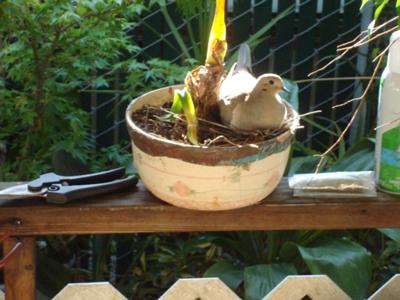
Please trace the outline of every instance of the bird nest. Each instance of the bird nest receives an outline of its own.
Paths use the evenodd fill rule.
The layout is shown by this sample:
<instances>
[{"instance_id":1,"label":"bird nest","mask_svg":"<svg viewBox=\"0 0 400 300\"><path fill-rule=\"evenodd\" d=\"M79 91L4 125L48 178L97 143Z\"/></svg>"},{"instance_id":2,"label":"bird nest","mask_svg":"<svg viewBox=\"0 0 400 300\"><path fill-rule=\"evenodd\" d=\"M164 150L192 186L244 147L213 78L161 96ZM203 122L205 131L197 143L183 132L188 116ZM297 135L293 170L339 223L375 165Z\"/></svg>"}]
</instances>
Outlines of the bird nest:
<instances>
[{"instance_id":1,"label":"bird nest","mask_svg":"<svg viewBox=\"0 0 400 300\"><path fill-rule=\"evenodd\" d=\"M276 137L287 131L293 132L299 127L299 118L297 113L290 105L286 103L289 112L281 127L273 130L259 130L248 132L237 131L230 128L217 122L213 122L199 118L198 121L198 135L199 145L204 147L213 146L225 147L228 146L240 146L248 144L256 144ZM138 127L150 134L173 141L186 144L190 144L186 135L187 129L187 125L183 116L178 115L172 118L165 118L170 112L170 103L167 103L162 106L145 106L135 111L131 115L132 119Z\"/></svg>"}]
</instances>

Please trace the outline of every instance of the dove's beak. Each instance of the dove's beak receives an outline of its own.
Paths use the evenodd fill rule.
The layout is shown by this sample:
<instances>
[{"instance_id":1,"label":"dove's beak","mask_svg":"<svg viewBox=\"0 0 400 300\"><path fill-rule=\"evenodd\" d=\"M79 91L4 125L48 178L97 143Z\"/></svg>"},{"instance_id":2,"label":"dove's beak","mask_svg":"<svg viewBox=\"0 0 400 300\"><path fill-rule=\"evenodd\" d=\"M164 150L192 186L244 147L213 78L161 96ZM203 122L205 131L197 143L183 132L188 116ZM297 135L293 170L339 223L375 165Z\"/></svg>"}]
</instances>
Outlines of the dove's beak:
<instances>
[{"instance_id":1,"label":"dove's beak","mask_svg":"<svg viewBox=\"0 0 400 300\"><path fill-rule=\"evenodd\" d=\"M290 92L284 85L282 89L282 90L287 93L290 94Z\"/></svg>"}]
</instances>

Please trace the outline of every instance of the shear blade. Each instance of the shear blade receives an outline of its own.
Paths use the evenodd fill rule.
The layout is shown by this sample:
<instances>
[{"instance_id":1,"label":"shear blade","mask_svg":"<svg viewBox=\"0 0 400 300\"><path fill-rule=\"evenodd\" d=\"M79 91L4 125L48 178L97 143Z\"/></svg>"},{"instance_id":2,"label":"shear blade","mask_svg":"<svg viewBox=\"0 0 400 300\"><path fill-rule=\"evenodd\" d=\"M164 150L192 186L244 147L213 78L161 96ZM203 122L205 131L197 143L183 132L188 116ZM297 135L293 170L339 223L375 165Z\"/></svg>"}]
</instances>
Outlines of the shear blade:
<instances>
[{"instance_id":1,"label":"shear blade","mask_svg":"<svg viewBox=\"0 0 400 300\"><path fill-rule=\"evenodd\" d=\"M0 200L9 200L20 199L33 198L41 197L45 196L43 190L37 192L33 192L29 191L28 186L28 184L23 184L14 186L1 190L0 191Z\"/></svg>"}]
</instances>

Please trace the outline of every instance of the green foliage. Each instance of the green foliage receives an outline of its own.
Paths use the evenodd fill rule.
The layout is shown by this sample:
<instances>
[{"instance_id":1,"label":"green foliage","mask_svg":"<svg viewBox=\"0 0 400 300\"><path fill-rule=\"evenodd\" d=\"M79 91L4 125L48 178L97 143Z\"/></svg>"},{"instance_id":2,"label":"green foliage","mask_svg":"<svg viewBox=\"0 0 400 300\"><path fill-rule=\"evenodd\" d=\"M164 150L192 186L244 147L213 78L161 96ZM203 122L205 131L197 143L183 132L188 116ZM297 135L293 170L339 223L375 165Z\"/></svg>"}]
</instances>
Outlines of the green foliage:
<instances>
[{"instance_id":1,"label":"green foliage","mask_svg":"<svg viewBox=\"0 0 400 300\"><path fill-rule=\"evenodd\" d=\"M93 145L89 133L89 115L80 108L77 91L80 86L92 83L98 86L106 86L105 78L94 73L111 68L121 54L134 51L124 31L133 25L124 15L132 13L134 7L125 1L83 1L51 0L49 1L2 1L0 5L1 16L0 21L1 50L0 55L0 109L1 113L0 126L2 130L0 134L0 143L5 144L7 148L6 163L1 167L0 178L4 180L29 179L51 168L51 160L54 154L61 150L66 152L79 161L88 163ZM135 3L135 11L141 5Z\"/></svg>"},{"instance_id":2,"label":"green foliage","mask_svg":"<svg viewBox=\"0 0 400 300\"><path fill-rule=\"evenodd\" d=\"M129 260L126 266L125 273L116 284L126 294L130 294L135 299L156 299L178 279L182 278L201 277L201 275L211 263L219 255L215 245L201 235L185 234L161 234L157 235L133 235L127 240Z\"/></svg>"},{"instance_id":3,"label":"green foliage","mask_svg":"<svg viewBox=\"0 0 400 300\"><path fill-rule=\"evenodd\" d=\"M210 234L206 236L222 249L222 258L217 258L216 263L209 268L204 276L213 276L220 277L225 283L236 291L240 295L244 295L245 299L259 299L272 289L287 275L307 272L305 268L296 246L309 246L325 237L326 233L319 231L293 231L291 232L248 232L217 234Z\"/></svg>"},{"instance_id":4,"label":"green foliage","mask_svg":"<svg viewBox=\"0 0 400 300\"><path fill-rule=\"evenodd\" d=\"M177 114L183 112L185 119L187 123L187 136L190 142L194 145L198 145L197 128L198 123L195 109L193 101L191 96L185 87L184 89L180 90L175 90L174 93L173 103L171 109L172 113Z\"/></svg>"},{"instance_id":5,"label":"green foliage","mask_svg":"<svg viewBox=\"0 0 400 300\"><path fill-rule=\"evenodd\" d=\"M131 170L132 162L132 157L131 153L125 150L123 146L119 144L115 144L107 147L102 148L96 155L94 161L92 165L92 171L97 172L104 171L104 166L108 166L110 168L115 168L125 166L129 174L130 173L137 173Z\"/></svg>"},{"instance_id":6,"label":"green foliage","mask_svg":"<svg viewBox=\"0 0 400 300\"><path fill-rule=\"evenodd\" d=\"M0 3L0 151L3 144L7 146L6 161L0 168L0 180L18 180L29 179L52 168L52 160L64 152L96 170L103 170L105 165L112 167L124 165L132 167L130 155L121 144L94 151L95 145L89 133L89 114L81 109L79 90L89 85L96 89L109 89L109 76L119 71L122 75L122 101L126 102L140 94L157 88L182 82L188 70L205 59L213 1L177 1L178 9L182 12L189 39L190 47L179 42L178 20L170 18L167 24L175 34L178 44L177 53L190 53L185 57L196 57L187 61L185 68L157 58L146 61L126 59L142 50L127 33L146 8L142 1L83 0L79 1L57 0L39 1L7 0ZM246 299L258 299L277 284L287 274L326 273L356 299L365 296L393 274L400 272L400 251L399 232L394 228L356 232L335 232L313 231L231 233L218 234L136 235L85 237L49 237L39 243L38 266L39 289L50 297L67 283L73 281L110 280L129 297L137 299L156 299L177 279L185 277L218 276ZM372 168L373 141L365 139L348 149L343 143L338 152L329 157L325 170L363 170ZM291 173L313 172L318 158L314 156L317 152L296 142L295 149L304 156L291 159ZM275 19L266 24L261 30L249 39L250 45L256 45L279 19ZM340 132L337 126L329 131L315 120L304 120L311 126L316 126L336 138ZM147 1L150 5L165 6L165 1ZM294 106L299 102L293 92L289 100ZM162 11L167 21L170 10L163 7ZM118 255L116 272L111 257ZM196 35L200 35L201 44L197 43ZM196 20L191 19L194 14L200 14Z\"/></svg>"},{"instance_id":7,"label":"green foliage","mask_svg":"<svg viewBox=\"0 0 400 300\"><path fill-rule=\"evenodd\" d=\"M140 94L163 87L177 84L181 84L190 68L196 64L196 61L192 59L186 60L186 66L181 66L156 58L147 60L146 62L140 62L134 59L130 59L117 64L118 69L125 70L128 75L123 85L124 89L124 95L122 99L125 101L129 101Z\"/></svg>"},{"instance_id":8,"label":"green foliage","mask_svg":"<svg viewBox=\"0 0 400 300\"><path fill-rule=\"evenodd\" d=\"M293 264L288 264L282 263L284 264L257 265L245 268L244 273L244 278L245 300L258 300L263 298L267 294L287 276L290 275L296 275L297 273L296 269Z\"/></svg>"},{"instance_id":9,"label":"green foliage","mask_svg":"<svg viewBox=\"0 0 400 300\"><path fill-rule=\"evenodd\" d=\"M300 253L312 274L326 274L344 290L352 299L357 300L365 299L371 279L371 254L365 248L358 244L347 240L332 240L324 241L313 247L299 247Z\"/></svg>"},{"instance_id":10,"label":"green foliage","mask_svg":"<svg viewBox=\"0 0 400 300\"><path fill-rule=\"evenodd\" d=\"M7 150L5 162L0 169L0 180L19 180L30 179L54 167L57 162L60 152L70 156L75 165L86 165L79 171L99 170L107 166L126 163L128 155L126 151L122 153L116 146L94 153L95 145L90 133L89 114L81 108L82 104L78 92L82 87L107 88L109 75L119 71L127 75L121 85L125 90L122 96L123 101L129 100L141 93L182 81L188 69L156 58L143 63L134 59L122 60L127 56L132 56L141 50L129 37L127 31L132 28L142 12L146 7L138 1L132 4L128 1L84 1L52 0L47 2L33 1L3 1L0 5L1 16L0 21L0 94L1 99L0 106L1 115L0 120L0 145L5 145ZM195 63L189 59L188 64Z\"/></svg>"},{"instance_id":11,"label":"green foliage","mask_svg":"<svg viewBox=\"0 0 400 300\"><path fill-rule=\"evenodd\" d=\"M186 58L193 58L199 62L205 61L207 52L208 34L210 30L215 8L215 1L205 0L198 0L194 1L190 0L179 0L175 1L178 11L181 13L182 19L178 20L172 18L170 11L167 6L165 0L150 0L151 5L157 4L161 11L168 27L177 43L179 48L175 48L173 45L169 44L170 48L176 51L177 55L183 53ZM189 45L183 40L179 26L182 22L185 26L189 37ZM151 24L147 24L145 25L151 28ZM196 15L196 19L192 17ZM195 36L196 33L199 36Z\"/></svg>"},{"instance_id":12,"label":"green foliage","mask_svg":"<svg viewBox=\"0 0 400 300\"><path fill-rule=\"evenodd\" d=\"M246 299L260 299L275 287L284 278L288 275L303 274L326 274L354 299L362 299L366 296L371 282L372 266L371 253L358 243L349 239L351 235L348 235L348 239L339 238L343 233L316 231L295 231L290 232L273 232L265 233L259 232L226 234L217 236L211 234L213 242L223 249L223 260L219 257L216 263L207 270L204 276L215 276L219 277L239 294L243 294Z\"/></svg>"},{"instance_id":13,"label":"green foliage","mask_svg":"<svg viewBox=\"0 0 400 300\"><path fill-rule=\"evenodd\" d=\"M214 264L204 273L203 277L218 277L229 287L233 290L237 289L243 281L243 271L240 267L235 266L230 262L224 260L220 260Z\"/></svg>"},{"instance_id":14,"label":"green foliage","mask_svg":"<svg viewBox=\"0 0 400 300\"><path fill-rule=\"evenodd\" d=\"M394 11L399 17L400 15L400 0L393 1L385 0L362 0L361 3L360 10L362 10L367 3L372 2L374 6L374 18L373 25L379 19L382 13L385 9Z\"/></svg>"},{"instance_id":15,"label":"green foliage","mask_svg":"<svg viewBox=\"0 0 400 300\"><path fill-rule=\"evenodd\" d=\"M391 239L397 242L400 242L400 229L392 228L386 228L382 229L378 229L378 230Z\"/></svg>"}]
</instances>

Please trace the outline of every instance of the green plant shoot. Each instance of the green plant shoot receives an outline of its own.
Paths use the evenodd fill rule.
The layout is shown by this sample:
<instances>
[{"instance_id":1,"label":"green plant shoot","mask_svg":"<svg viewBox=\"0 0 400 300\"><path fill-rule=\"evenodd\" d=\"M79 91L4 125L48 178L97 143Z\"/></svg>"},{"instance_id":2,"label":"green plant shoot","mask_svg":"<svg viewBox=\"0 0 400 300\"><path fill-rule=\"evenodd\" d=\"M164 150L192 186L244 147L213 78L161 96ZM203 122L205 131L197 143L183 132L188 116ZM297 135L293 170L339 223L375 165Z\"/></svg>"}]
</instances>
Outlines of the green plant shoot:
<instances>
[{"instance_id":1,"label":"green plant shoot","mask_svg":"<svg viewBox=\"0 0 400 300\"><path fill-rule=\"evenodd\" d=\"M192 98L190 94L185 87L184 89L174 91L174 97L172 106L171 111L176 114L183 112L187 123L187 136L190 142L195 145L198 145L197 131L198 125L195 108Z\"/></svg>"}]
</instances>

